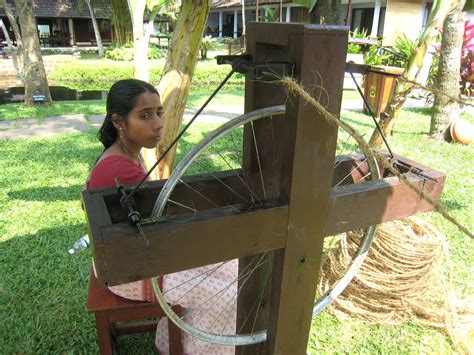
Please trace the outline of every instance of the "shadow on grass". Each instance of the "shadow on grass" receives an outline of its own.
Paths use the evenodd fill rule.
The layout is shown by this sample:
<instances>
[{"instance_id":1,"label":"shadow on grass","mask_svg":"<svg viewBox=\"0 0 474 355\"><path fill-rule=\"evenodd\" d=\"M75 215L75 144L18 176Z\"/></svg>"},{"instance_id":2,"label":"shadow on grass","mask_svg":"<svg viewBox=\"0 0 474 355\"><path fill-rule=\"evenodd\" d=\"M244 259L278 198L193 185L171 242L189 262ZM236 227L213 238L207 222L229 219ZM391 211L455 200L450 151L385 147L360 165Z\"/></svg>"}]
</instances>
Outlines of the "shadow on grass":
<instances>
[{"instance_id":1,"label":"shadow on grass","mask_svg":"<svg viewBox=\"0 0 474 355\"><path fill-rule=\"evenodd\" d=\"M375 128L375 124L371 117L371 116L363 114L361 111L351 110L346 110L351 113L355 113L366 117L366 122L361 122L360 120L356 119L349 118L347 115L341 114L341 118L342 120L351 124L356 127L365 127L373 129Z\"/></svg>"},{"instance_id":2,"label":"shadow on grass","mask_svg":"<svg viewBox=\"0 0 474 355\"><path fill-rule=\"evenodd\" d=\"M67 186L44 187L36 188L32 188L20 190L12 191L8 193L8 198L13 199L28 201L72 201L74 200L79 201L81 192L83 188L83 185L71 185Z\"/></svg>"},{"instance_id":3,"label":"shadow on grass","mask_svg":"<svg viewBox=\"0 0 474 355\"><path fill-rule=\"evenodd\" d=\"M441 203L445 210L449 212L457 210L466 209L470 208L468 203L459 203L458 201L451 199L443 199L442 198Z\"/></svg>"},{"instance_id":4,"label":"shadow on grass","mask_svg":"<svg viewBox=\"0 0 474 355\"><path fill-rule=\"evenodd\" d=\"M424 115L426 115L431 116L432 112L432 108L428 107L420 108L417 108L410 107L402 109L409 112L418 113Z\"/></svg>"},{"instance_id":5,"label":"shadow on grass","mask_svg":"<svg viewBox=\"0 0 474 355\"><path fill-rule=\"evenodd\" d=\"M68 248L87 230L85 224L79 224L40 229L38 231L14 237L0 244L0 253L2 261L2 269L0 298L7 311L2 317L2 329L5 335L1 342L2 353L35 353L39 354L54 353L74 353L97 354L98 350L94 316L85 311L88 289L88 281L91 268L91 250L88 249L72 256L67 253ZM154 333L144 335L138 335L127 337L120 341L122 348L119 354L154 354Z\"/></svg>"}]
</instances>

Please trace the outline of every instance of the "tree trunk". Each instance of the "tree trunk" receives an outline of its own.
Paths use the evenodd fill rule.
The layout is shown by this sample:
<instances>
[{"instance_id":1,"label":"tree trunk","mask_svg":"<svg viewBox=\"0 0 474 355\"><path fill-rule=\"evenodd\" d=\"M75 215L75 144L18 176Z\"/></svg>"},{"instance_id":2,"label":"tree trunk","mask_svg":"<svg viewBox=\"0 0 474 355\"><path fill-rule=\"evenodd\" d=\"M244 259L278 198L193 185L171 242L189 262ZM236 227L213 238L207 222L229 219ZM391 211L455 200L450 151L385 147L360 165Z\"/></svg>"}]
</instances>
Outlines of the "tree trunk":
<instances>
[{"instance_id":1,"label":"tree trunk","mask_svg":"<svg viewBox=\"0 0 474 355\"><path fill-rule=\"evenodd\" d=\"M95 37L97 44L99 57L104 57L104 49L102 43L99 27L96 19L94 10L91 4L90 0L86 0L87 5L91 16Z\"/></svg>"},{"instance_id":2,"label":"tree trunk","mask_svg":"<svg viewBox=\"0 0 474 355\"><path fill-rule=\"evenodd\" d=\"M132 20L133 35L134 53L134 78L145 81L149 81L148 60L148 42L144 32L144 26L143 19L146 6L146 0L128 0L129 8Z\"/></svg>"},{"instance_id":3,"label":"tree trunk","mask_svg":"<svg viewBox=\"0 0 474 355\"><path fill-rule=\"evenodd\" d=\"M31 0L15 0L17 14L19 19L23 46L23 60L25 71L25 105L33 105L33 95L39 95L43 96L44 103L51 103L51 98L41 53L37 27L35 18L33 12L33 5Z\"/></svg>"},{"instance_id":4,"label":"tree trunk","mask_svg":"<svg viewBox=\"0 0 474 355\"><path fill-rule=\"evenodd\" d=\"M114 28L115 37L115 41L117 45L123 45L131 42L132 38L132 25L130 13L128 5L127 0L111 0L112 8L112 21Z\"/></svg>"},{"instance_id":5,"label":"tree trunk","mask_svg":"<svg viewBox=\"0 0 474 355\"><path fill-rule=\"evenodd\" d=\"M458 97L460 94L459 82L460 78L460 67L464 28L464 15L462 9L466 0L462 0L458 4L453 12L447 16L444 22L441 48L442 48L436 81L436 88L447 95ZM459 117L461 109L458 103L439 93L434 93L434 101L430 129L430 136L440 140L444 139L449 141L449 134L448 127L453 120Z\"/></svg>"},{"instance_id":6,"label":"tree trunk","mask_svg":"<svg viewBox=\"0 0 474 355\"><path fill-rule=\"evenodd\" d=\"M310 14L310 22L318 24L327 24L336 25L340 23L341 7L341 0L318 0L313 10Z\"/></svg>"},{"instance_id":7,"label":"tree trunk","mask_svg":"<svg viewBox=\"0 0 474 355\"><path fill-rule=\"evenodd\" d=\"M0 19L0 27L2 30L5 36L7 43L7 45L9 49L11 54L15 72L17 76L21 81L24 86L24 80L25 80L23 71L20 67L18 60L18 55L16 48L13 47L11 39L9 35L6 27L2 19Z\"/></svg>"},{"instance_id":8,"label":"tree trunk","mask_svg":"<svg viewBox=\"0 0 474 355\"><path fill-rule=\"evenodd\" d=\"M129 9L132 21L133 33L134 55L134 78L145 81L149 81L148 49L150 37L153 27L153 21L156 15L156 12L151 14L146 24L144 24L143 20L146 7L146 0L128 0ZM144 149L141 150L147 167L150 168L156 163L156 150ZM153 179L158 179L159 175L157 169L149 176Z\"/></svg>"},{"instance_id":9,"label":"tree trunk","mask_svg":"<svg viewBox=\"0 0 474 355\"><path fill-rule=\"evenodd\" d=\"M242 36L245 36L246 32L246 26L245 9L245 0L241 0L242 14L242 28L243 26L242 32Z\"/></svg>"},{"instance_id":10,"label":"tree trunk","mask_svg":"<svg viewBox=\"0 0 474 355\"><path fill-rule=\"evenodd\" d=\"M193 74L197 61L201 41L205 28L210 6L211 0L183 0L181 10L173 35L170 48L160 84L159 89L164 107L165 126L161 141L158 146L158 156L162 155L164 151L177 136L182 119L189 90ZM164 178L168 177L172 169L176 150L176 145L167 155L165 159L160 163L159 170L160 177Z\"/></svg>"},{"instance_id":11,"label":"tree trunk","mask_svg":"<svg viewBox=\"0 0 474 355\"><path fill-rule=\"evenodd\" d=\"M13 49L9 35L7 29L2 27L6 38L7 42L12 54L12 58L17 77L21 80L24 85L25 78L24 73L22 48L22 43L20 31L17 24L16 19L12 12L11 5L4 0L0 0L0 5L2 5L10 23L11 27L12 27L16 42L16 49ZM2 22L4 27L3 20Z\"/></svg>"},{"instance_id":12,"label":"tree trunk","mask_svg":"<svg viewBox=\"0 0 474 355\"><path fill-rule=\"evenodd\" d=\"M432 8L427 23L417 47L409 59L406 69L404 73L404 78L410 81L417 81L419 75L422 71L423 60L427 50L437 32L436 30L441 28L445 18L457 4L459 0L434 0ZM379 124L384 135L387 136L391 131L405 102L408 95L413 88L413 84L403 81L399 81L396 86L394 93L384 112L380 116ZM374 130L369 142L371 148L377 150L381 148L383 140L378 130Z\"/></svg>"}]
</instances>

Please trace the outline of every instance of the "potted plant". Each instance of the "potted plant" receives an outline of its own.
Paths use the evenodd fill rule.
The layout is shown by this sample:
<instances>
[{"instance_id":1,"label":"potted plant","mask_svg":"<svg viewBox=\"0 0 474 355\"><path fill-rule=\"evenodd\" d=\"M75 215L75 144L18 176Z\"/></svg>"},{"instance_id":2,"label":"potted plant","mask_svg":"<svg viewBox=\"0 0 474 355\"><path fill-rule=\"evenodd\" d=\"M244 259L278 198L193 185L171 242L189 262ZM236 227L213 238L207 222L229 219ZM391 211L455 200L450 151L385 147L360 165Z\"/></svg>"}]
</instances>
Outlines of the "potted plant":
<instances>
[{"instance_id":1,"label":"potted plant","mask_svg":"<svg viewBox=\"0 0 474 355\"><path fill-rule=\"evenodd\" d=\"M396 83L397 76L402 75L406 67L407 61L416 47L416 41L411 40L404 34L397 38L394 47L389 48L381 46L381 41L377 41L365 54L364 59L365 64L370 65L372 71L364 76L364 95L372 111L378 118L385 109L394 91ZM368 111L365 106L363 110Z\"/></svg>"}]
</instances>

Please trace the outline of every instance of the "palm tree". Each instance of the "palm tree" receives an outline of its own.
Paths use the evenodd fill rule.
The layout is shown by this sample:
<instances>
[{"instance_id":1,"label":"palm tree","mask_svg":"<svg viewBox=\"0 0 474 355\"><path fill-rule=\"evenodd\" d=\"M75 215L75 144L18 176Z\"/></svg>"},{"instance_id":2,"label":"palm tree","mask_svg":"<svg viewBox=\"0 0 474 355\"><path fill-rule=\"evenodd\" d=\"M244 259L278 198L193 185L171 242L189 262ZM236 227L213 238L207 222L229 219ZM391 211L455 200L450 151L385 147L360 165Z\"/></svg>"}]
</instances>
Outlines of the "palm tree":
<instances>
[{"instance_id":1,"label":"palm tree","mask_svg":"<svg viewBox=\"0 0 474 355\"><path fill-rule=\"evenodd\" d=\"M447 95L458 97L460 93L459 83L460 75L461 52L464 32L464 13L462 10L465 0L462 0L451 14L447 16L444 22L441 48L442 48L436 81L436 88ZM433 138L440 139L446 139L450 136L447 134L450 123L460 115L460 105L441 93L435 92L434 97L434 101L430 129L430 134Z\"/></svg>"},{"instance_id":2,"label":"palm tree","mask_svg":"<svg viewBox=\"0 0 474 355\"><path fill-rule=\"evenodd\" d=\"M95 14L94 10L91 4L91 0L85 0L89 10L91 17L93 25L96 42L97 44L99 57L104 57L104 49L102 43L101 36L99 28Z\"/></svg>"},{"instance_id":3,"label":"palm tree","mask_svg":"<svg viewBox=\"0 0 474 355\"><path fill-rule=\"evenodd\" d=\"M25 104L29 106L33 105L36 100L48 104L52 102L41 52L36 20L33 11L33 5L31 0L15 0L16 13L18 17L19 27L18 33L15 33L17 43L21 43L18 49L21 56L24 75L25 95ZM2 0L4 8L8 11L11 11L9 4ZM11 23L16 22L16 18L10 19L9 15L9 20Z\"/></svg>"}]
</instances>

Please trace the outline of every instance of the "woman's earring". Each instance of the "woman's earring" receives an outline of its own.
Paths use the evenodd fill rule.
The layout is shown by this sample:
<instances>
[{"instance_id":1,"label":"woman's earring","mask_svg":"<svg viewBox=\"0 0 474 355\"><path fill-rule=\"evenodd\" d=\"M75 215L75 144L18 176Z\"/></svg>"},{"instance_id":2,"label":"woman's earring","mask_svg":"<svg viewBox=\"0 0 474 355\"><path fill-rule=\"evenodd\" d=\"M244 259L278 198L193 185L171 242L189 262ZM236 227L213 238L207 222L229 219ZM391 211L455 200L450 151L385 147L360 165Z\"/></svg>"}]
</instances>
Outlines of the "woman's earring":
<instances>
[{"instance_id":1,"label":"woman's earring","mask_svg":"<svg viewBox=\"0 0 474 355\"><path fill-rule=\"evenodd\" d=\"M123 129L121 126L119 129L119 134L120 138L123 138Z\"/></svg>"}]
</instances>

